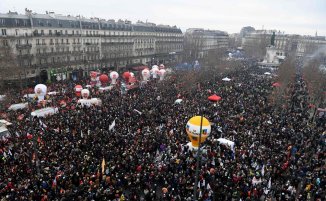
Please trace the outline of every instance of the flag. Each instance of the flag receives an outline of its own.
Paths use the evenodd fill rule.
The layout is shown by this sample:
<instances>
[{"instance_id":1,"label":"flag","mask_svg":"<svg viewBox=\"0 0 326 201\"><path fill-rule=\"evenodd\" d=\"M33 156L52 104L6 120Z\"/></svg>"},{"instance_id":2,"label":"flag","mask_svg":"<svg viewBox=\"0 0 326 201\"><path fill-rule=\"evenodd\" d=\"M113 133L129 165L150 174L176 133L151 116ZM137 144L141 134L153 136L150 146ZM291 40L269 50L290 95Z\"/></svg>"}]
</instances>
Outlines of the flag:
<instances>
[{"instance_id":1,"label":"flag","mask_svg":"<svg viewBox=\"0 0 326 201\"><path fill-rule=\"evenodd\" d=\"M33 137L34 136L28 133L27 136L28 139L32 139Z\"/></svg>"},{"instance_id":2,"label":"flag","mask_svg":"<svg viewBox=\"0 0 326 201\"><path fill-rule=\"evenodd\" d=\"M112 129L114 129L115 125L115 120L114 120L109 127L110 132Z\"/></svg>"},{"instance_id":3,"label":"flag","mask_svg":"<svg viewBox=\"0 0 326 201\"><path fill-rule=\"evenodd\" d=\"M48 128L47 127L40 119L39 121L40 125L44 128Z\"/></svg>"},{"instance_id":4,"label":"flag","mask_svg":"<svg viewBox=\"0 0 326 201\"><path fill-rule=\"evenodd\" d=\"M268 187L267 185L268 189L271 189L271 184L272 186L271 181L271 177L268 182Z\"/></svg>"},{"instance_id":5,"label":"flag","mask_svg":"<svg viewBox=\"0 0 326 201\"><path fill-rule=\"evenodd\" d=\"M136 109L133 110L138 113L140 115L143 113L141 112Z\"/></svg>"},{"instance_id":6,"label":"flag","mask_svg":"<svg viewBox=\"0 0 326 201\"><path fill-rule=\"evenodd\" d=\"M22 114L17 117L17 118L19 121L23 120L24 116L24 114Z\"/></svg>"},{"instance_id":7,"label":"flag","mask_svg":"<svg viewBox=\"0 0 326 201\"><path fill-rule=\"evenodd\" d=\"M102 174L104 174L105 168L105 159L103 158L101 166L102 168Z\"/></svg>"}]
</instances>

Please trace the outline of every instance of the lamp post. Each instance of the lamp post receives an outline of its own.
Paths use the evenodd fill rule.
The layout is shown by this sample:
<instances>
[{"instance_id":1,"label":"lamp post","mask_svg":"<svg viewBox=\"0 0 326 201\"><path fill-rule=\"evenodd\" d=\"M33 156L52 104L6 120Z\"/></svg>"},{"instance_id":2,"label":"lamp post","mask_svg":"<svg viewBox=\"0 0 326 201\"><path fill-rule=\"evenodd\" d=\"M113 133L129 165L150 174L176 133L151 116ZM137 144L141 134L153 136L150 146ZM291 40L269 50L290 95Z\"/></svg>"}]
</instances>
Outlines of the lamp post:
<instances>
[{"instance_id":1,"label":"lamp post","mask_svg":"<svg viewBox=\"0 0 326 201\"><path fill-rule=\"evenodd\" d=\"M201 141L202 131L203 119L203 115L205 108L203 108L202 111L200 123L199 141L198 145L197 154L196 159L197 157L196 167L195 178L193 198L195 198L192 200L197 201L197 189L199 177L199 171L200 171L199 169L201 165Z\"/></svg>"}]
</instances>

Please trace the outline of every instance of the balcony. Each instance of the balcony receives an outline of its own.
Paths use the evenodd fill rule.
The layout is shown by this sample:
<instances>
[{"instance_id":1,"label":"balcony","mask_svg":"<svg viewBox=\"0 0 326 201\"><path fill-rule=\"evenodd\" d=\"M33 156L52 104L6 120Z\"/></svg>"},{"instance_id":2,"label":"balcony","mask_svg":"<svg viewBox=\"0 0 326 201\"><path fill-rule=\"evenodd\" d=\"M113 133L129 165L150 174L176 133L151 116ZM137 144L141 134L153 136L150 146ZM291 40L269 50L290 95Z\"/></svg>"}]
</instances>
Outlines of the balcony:
<instances>
[{"instance_id":1,"label":"balcony","mask_svg":"<svg viewBox=\"0 0 326 201\"><path fill-rule=\"evenodd\" d=\"M85 45L90 46L98 46L100 44L96 43L92 43L86 42Z\"/></svg>"},{"instance_id":2,"label":"balcony","mask_svg":"<svg viewBox=\"0 0 326 201\"><path fill-rule=\"evenodd\" d=\"M102 47L104 45L132 45L135 43L131 41L128 42L103 42L101 43Z\"/></svg>"},{"instance_id":3,"label":"balcony","mask_svg":"<svg viewBox=\"0 0 326 201\"><path fill-rule=\"evenodd\" d=\"M32 54L20 54L22 55L17 55L17 58L20 59L31 59L35 56Z\"/></svg>"},{"instance_id":4,"label":"balcony","mask_svg":"<svg viewBox=\"0 0 326 201\"><path fill-rule=\"evenodd\" d=\"M16 48L19 49L29 49L33 46L30 44L16 44Z\"/></svg>"}]
</instances>

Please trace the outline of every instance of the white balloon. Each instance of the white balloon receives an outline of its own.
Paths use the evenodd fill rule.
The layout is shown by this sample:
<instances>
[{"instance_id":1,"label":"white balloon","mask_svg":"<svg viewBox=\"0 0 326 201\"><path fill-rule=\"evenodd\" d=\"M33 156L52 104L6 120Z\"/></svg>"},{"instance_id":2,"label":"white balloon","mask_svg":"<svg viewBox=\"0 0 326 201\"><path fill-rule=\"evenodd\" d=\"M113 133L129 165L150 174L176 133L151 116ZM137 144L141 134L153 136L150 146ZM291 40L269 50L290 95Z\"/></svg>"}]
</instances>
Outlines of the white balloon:
<instances>
[{"instance_id":1,"label":"white balloon","mask_svg":"<svg viewBox=\"0 0 326 201\"><path fill-rule=\"evenodd\" d=\"M148 69L146 69L142 70L142 72L143 80L147 81L150 76L150 73Z\"/></svg>"},{"instance_id":2,"label":"white balloon","mask_svg":"<svg viewBox=\"0 0 326 201\"><path fill-rule=\"evenodd\" d=\"M90 93L91 92L87 89L83 89L81 90L81 94L83 98L83 99L87 99L89 97Z\"/></svg>"},{"instance_id":3,"label":"white balloon","mask_svg":"<svg viewBox=\"0 0 326 201\"><path fill-rule=\"evenodd\" d=\"M166 71L165 69L160 69L158 75L160 76L160 80L163 80L165 75Z\"/></svg>"},{"instance_id":4,"label":"white balloon","mask_svg":"<svg viewBox=\"0 0 326 201\"><path fill-rule=\"evenodd\" d=\"M38 96L38 101L40 101L44 100L44 96L46 95L47 91L47 86L43 84L37 84L34 89L35 94Z\"/></svg>"},{"instance_id":5,"label":"white balloon","mask_svg":"<svg viewBox=\"0 0 326 201\"><path fill-rule=\"evenodd\" d=\"M112 81L111 84L116 84L116 80L118 79L119 75L116 71L112 71L110 74L110 77Z\"/></svg>"},{"instance_id":6,"label":"white balloon","mask_svg":"<svg viewBox=\"0 0 326 201\"><path fill-rule=\"evenodd\" d=\"M156 65L154 65L153 64L152 69L157 68L159 67Z\"/></svg>"}]
</instances>

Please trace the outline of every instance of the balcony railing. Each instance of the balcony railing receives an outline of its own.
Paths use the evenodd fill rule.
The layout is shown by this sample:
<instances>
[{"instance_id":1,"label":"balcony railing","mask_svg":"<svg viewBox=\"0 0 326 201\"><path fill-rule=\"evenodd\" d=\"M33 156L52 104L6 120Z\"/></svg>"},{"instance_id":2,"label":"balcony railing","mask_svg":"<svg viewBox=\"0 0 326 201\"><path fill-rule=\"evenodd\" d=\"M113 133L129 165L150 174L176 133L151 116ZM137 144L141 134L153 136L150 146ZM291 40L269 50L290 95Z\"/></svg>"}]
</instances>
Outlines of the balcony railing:
<instances>
[{"instance_id":1,"label":"balcony railing","mask_svg":"<svg viewBox=\"0 0 326 201\"><path fill-rule=\"evenodd\" d=\"M16 48L19 49L28 49L32 47L32 44L16 44Z\"/></svg>"}]
</instances>

